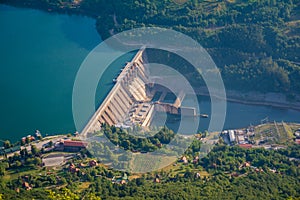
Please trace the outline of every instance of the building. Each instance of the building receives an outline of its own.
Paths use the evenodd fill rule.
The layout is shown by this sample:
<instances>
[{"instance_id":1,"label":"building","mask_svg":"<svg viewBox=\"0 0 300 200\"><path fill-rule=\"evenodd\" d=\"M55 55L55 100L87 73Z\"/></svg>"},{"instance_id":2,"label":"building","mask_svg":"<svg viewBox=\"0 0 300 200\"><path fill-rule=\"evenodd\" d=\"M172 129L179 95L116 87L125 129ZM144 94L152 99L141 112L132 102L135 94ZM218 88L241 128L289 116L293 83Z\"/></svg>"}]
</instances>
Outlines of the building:
<instances>
[{"instance_id":1,"label":"building","mask_svg":"<svg viewBox=\"0 0 300 200\"><path fill-rule=\"evenodd\" d=\"M236 140L235 135L235 134L233 130L229 130L229 136L230 142L235 142L235 138Z\"/></svg>"},{"instance_id":2,"label":"building","mask_svg":"<svg viewBox=\"0 0 300 200\"><path fill-rule=\"evenodd\" d=\"M92 167L99 165L98 164L96 160L92 160L90 161L89 162L89 166Z\"/></svg>"},{"instance_id":3,"label":"building","mask_svg":"<svg viewBox=\"0 0 300 200\"><path fill-rule=\"evenodd\" d=\"M180 160L179 161L179 162L183 162L184 164L188 164L188 158L187 160L186 156L182 156Z\"/></svg>"},{"instance_id":4,"label":"building","mask_svg":"<svg viewBox=\"0 0 300 200\"><path fill-rule=\"evenodd\" d=\"M63 142L63 150L65 151L72 152L76 152L86 148L87 144L87 142L81 141L77 141L67 140Z\"/></svg>"},{"instance_id":5,"label":"building","mask_svg":"<svg viewBox=\"0 0 300 200\"><path fill-rule=\"evenodd\" d=\"M76 167L72 162L69 166L69 171L72 173L76 173L80 171L80 170L81 169L77 168Z\"/></svg>"},{"instance_id":6,"label":"building","mask_svg":"<svg viewBox=\"0 0 300 200\"><path fill-rule=\"evenodd\" d=\"M121 184L122 185L128 183L129 179L128 181L128 177L126 173L124 173L122 177L118 176L120 177L115 177L115 175L112 179L112 183Z\"/></svg>"},{"instance_id":7,"label":"building","mask_svg":"<svg viewBox=\"0 0 300 200\"><path fill-rule=\"evenodd\" d=\"M29 184L28 182L23 182L22 187L26 190L31 190L32 188Z\"/></svg>"},{"instance_id":8,"label":"building","mask_svg":"<svg viewBox=\"0 0 300 200\"><path fill-rule=\"evenodd\" d=\"M238 135L237 137L239 145L240 144L244 144L245 142L245 137L242 135Z\"/></svg>"},{"instance_id":9,"label":"building","mask_svg":"<svg viewBox=\"0 0 300 200\"><path fill-rule=\"evenodd\" d=\"M239 144L239 147L244 148L248 148L246 149L252 148L252 144Z\"/></svg>"},{"instance_id":10,"label":"building","mask_svg":"<svg viewBox=\"0 0 300 200\"><path fill-rule=\"evenodd\" d=\"M21 150L21 146L15 146L7 149L1 148L0 151L0 155L3 155L16 152L16 151L20 151Z\"/></svg>"}]
</instances>

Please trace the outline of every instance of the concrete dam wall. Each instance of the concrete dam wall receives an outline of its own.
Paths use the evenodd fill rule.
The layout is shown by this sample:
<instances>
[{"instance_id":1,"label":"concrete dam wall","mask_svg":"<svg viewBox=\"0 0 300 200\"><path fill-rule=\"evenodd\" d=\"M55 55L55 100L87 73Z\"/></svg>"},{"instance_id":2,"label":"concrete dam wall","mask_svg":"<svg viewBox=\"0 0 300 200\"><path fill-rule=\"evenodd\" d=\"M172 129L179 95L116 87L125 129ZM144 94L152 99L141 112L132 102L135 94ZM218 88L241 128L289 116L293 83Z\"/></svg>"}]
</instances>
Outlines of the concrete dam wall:
<instances>
[{"instance_id":1,"label":"concrete dam wall","mask_svg":"<svg viewBox=\"0 0 300 200\"><path fill-rule=\"evenodd\" d=\"M102 123L106 123L110 125L118 125L125 124L126 121L128 125L135 122L129 120L134 120L133 114L133 110L139 109L143 111L144 115L147 114L147 110L150 111L150 104L141 106L144 109L140 109L140 107L137 103L140 102L140 103L145 102L150 100L146 93L146 86L148 78L146 70L143 64L143 55L144 49L140 49L131 62L128 62L118 77L114 80L115 84L114 86L103 102L85 127L82 132L82 134L85 134L99 130L100 130ZM142 121L141 119L138 121Z\"/></svg>"},{"instance_id":2,"label":"concrete dam wall","mask_svg":"<svg viewBox=\"0 0 300 200\"><path fill-rule=\"evenodd\" d=\"M182 100L185 96L185 92L180 91L175 98L173 103L164 103L163 99L169 91L158 86L156 87L154 83L149 82L149 71L146 64L146 54L144 49L140 49L131 62L128 62L118 77L114 79L115 85L89 121L81 133L84 135L100 130L102 123L104 123L121 127L129 127L138 124L141 126L149 126L156 111L161 112L165 112L173 114L179 114L183 108L180 108ZM157 91L161 93L160 97L157 101L152 100ZM196 112L191 107L190 110L182 112L191 115Z\"/></svg>"}]
</instances>

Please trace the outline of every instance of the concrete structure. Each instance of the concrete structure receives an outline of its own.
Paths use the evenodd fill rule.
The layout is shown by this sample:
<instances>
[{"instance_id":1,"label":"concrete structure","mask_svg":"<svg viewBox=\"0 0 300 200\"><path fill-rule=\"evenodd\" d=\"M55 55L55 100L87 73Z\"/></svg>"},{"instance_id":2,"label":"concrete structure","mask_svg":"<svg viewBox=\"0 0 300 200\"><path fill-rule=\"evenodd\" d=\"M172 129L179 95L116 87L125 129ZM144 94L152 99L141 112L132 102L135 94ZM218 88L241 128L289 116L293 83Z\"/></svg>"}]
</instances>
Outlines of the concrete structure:
<instances>
[{"instance_id":1,"label":"concrete structure","mask_svg":"<svg viewBox=\"0 0 300 200\"><path fill-rule=\"evenodd\" d=\"M235 142L235 138L236 140L234 130L229 130L229 136L230 142Z\"/></svg>"},{"instance_id":2,"label":"concrete structure","mask_svg":"<svg viewBox=\"0 0 300 200\"><path fill-rule=\"evenodd\" d=\"M140 49L131 62L128 62L118 77L114 79L115 85L105 99L88 123L80 134L85 135L100 130L103 122L109 125L114 125L120 127L129 127L138 124L142 126L149 126L155 112L165 112L173 114L180 114L183 109L183 114L187 114L189 116L196 116L196 112L194 108L186 108L180 109L181 103L186 94L182 91L179 91L173 103L169 103L163 102L164 97L171 91L161 86L158 86L154 83L150 81L148 69L145 64L146 58L144 49ZM158 90L161 94L157 101L151 101Z\"/></svg>"},{"instance_id":3,"label":"concrete structure","mask_svg":"<svg viewBox=\"0 0 300 200\"><path fill-rule=\"evenodd\" d=\"M150 100L147 95L146 91L147 73L143 64L143 56L144 49L141 49L135 56L131 62L128 62L120 74L115 80L115 84L113 88L85 127L82 132L83 136L89 132L93 132L101 129L101 123L106 123L110 125L120 125L127 121L138 122L142 120L137 116L145 116L150 109L150 104L146 107L142 106L145 108L143 113L139 113L141 104Z\"/></svg>"},{"instance_id":4,"label":"concrete structure","mask_svg":"<svg viewBox=\"0 0 300 200\"><path fill-rule=\"evenodd\" d=\"M192 107L181 107L180 110L180 114L187 116L196 116L196 109Z\"/></svg>"}]
</instances>

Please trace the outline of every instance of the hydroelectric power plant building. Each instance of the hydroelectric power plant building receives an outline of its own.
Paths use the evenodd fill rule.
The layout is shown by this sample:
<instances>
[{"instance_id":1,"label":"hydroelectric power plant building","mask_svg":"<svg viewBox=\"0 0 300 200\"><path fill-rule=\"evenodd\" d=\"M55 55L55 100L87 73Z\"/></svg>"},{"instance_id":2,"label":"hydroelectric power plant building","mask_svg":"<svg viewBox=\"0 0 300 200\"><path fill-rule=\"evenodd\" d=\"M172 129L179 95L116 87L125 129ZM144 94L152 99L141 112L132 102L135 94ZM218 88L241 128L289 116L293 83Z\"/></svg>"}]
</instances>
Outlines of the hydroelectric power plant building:
<instances>
[{"instance_id":1,"label":"hydroelectric power plant building","mask_svg":"<svg viewBox=\"0 0 300 200\"><path fill-rule=\"evenodd\" d=\"M115 85L106 97L105 99L84 128L82 134L92 133L101 129L102 122L104 123L121 127L129 127L138 124L141 126L150 126L154 113L160 111L172 114L182 114L188 116L196 116L196 109L192 107L181 107L181 103L185 95L184 91L179 91L174 98L174 101L168 103L164 102L165 97L170 94L170 91L166 88L162 86L154 84L149 78L149 71L147 68L146 62L145 49L140 49L130 63L129 61L115 80L114 78Z\"/></svg>"}]
</instances>

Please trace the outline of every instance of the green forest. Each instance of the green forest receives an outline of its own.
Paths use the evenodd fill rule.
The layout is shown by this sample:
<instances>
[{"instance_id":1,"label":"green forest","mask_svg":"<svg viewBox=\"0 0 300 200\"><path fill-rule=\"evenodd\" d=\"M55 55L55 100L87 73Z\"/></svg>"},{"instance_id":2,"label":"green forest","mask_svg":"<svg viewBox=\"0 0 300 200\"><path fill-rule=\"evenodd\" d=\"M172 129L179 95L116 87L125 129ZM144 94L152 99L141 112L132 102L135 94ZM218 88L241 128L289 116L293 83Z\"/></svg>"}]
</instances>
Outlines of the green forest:
<instances>
[{"instance_id":1,"label":"green forest","mask_svg":"<svg viewBox=\"0 0 300 200\"><path fill-rule=\"evenodd\" d=\"M267 150L261 148L257 149L244 149L237 147L229 147L219 143L209 154L201 159L191 162L183 163L179 160L171 166L155 172L151 172L144 174L134 174L126 173L110 169L101 164L97 166L90 167L86 164L91 158L87 157L87 152L82 151L78 156L67 162L66 166L56 169L48 169L28 161L38 157L38 152L32 153L26 153L0 163L0 199L300 199L300 171L299 166L300 162L290 158L299 157L299 145L293 146L275 151ZM115 177L126 177L126 181L128 175L129 179L126 184L119 184L112 181ZM184 154L187 159L192 160L196 152L191 149ZM78 171L70 171L70 165L78 166ZM20 162L21 168L14 166L17 161L27 160L24 162Z\"/></svg>"},{"instance_id":2,"label":"green forest","mask_svg":"<svg viewBox=\"0 0 300 200\"><path fill-rule=\"evenodd\" d=\"M190 36L201 44L209 53L220 69L227 89L232 89L242 91L279 92L290 95L299 94L300 88L299 82L300 72L300 4L299 0L253 0L249 1L237 0L218 1L214 0L189 0L182 4L177 3L171 0L84 0L80 1L60 0L42 0L38 1L32 0L0 0L0 2L22 6L41 8L46 10L50 8L59 12L75 13L87 15L96 18L96 27L102 38L104 39L115 33L138 27L161 27L174 29Z\"/></svg>"},{"instance_id":3,"label":"green forest","mask_svg":"<svg viewBox=\"0 0 300 200\"><path fill-rule=\"evenodd\" d=\"M35 144L31 143L31 152L24 149L10 157L2 160L0 164L0 199L47 199L52 200L81 199L171 199L251 199L278 199L291 200L300 198L300 146L292 143L285 148L280 148L276 150L267 150L263 148L246 149L235 146L227 146L221 139L208 154L201 156L201 148L204 144L200 138L205 138L207 133L199 133L185 153L170 165L161 169L145 173L133 173L115 170L112 166L103 165L103 157L93 158L94 154L85 149L75 153L73 157L61 166L51 167L43 166L41 160L43 156L49 154L37 149ZM165 127L161 129L151 138L138 143L123 130L105 125L103 129L104 134L111 139L113 143L118 144L125 149L129 149L150 151L158 143L167 143L174 133ZM3 147L8 148L12 146L7 140Z\"/></svg>"},{"instance_id":4,"label":"green forest","mask_svg":"<svg viewBox=\"0 0 300 200\"><path fill-rule=\"evenodd\" d=\"M188 0L182 3L177 3L172 0L0 0L0 3L23 7L41 9L46 11L90 16L96 19L95 27L103 39L108 38L111 34L139 27L159 27L170 28L186 34L199 42L210 54L221 72L226 88L241 91L278 92L286 94L292 100L294 95L300 95L300 0L294 0ZM221 140L208 155L200 158L200 148L202 144L200 139L194 141L184 155L188 162L183 162L181 158L167 167L157 171L143 174L134 174L121 172L105 166L101 160L96 160L99 164L95 166L89 166L89 162L94 159L87 150L80 151L64 165L56 168L47 168L42 165L42 153L33 144L31 147L32 151L23 150L13 156L0 161L0 199L43 199L47 200L82 199L214 199L280 199L287 200L300 199L300 145L290 144L286 149L268 150L262 148L244 149L237 146L226 146ZM104 135L109 138L112 143L120 146L126 150L135 151L139 153L155 151L171 141L175 134L171 131L165 128L151 137L139 140L127 134L124 130L103 126ZM167 62L185 66L184 61L171 56ZM113 182L115 176L128 181L124 184ZM150 59L164 60L155 54ZM70 170L72 166L76 166L76 170Z\"/></svg>"}]
</instances>

